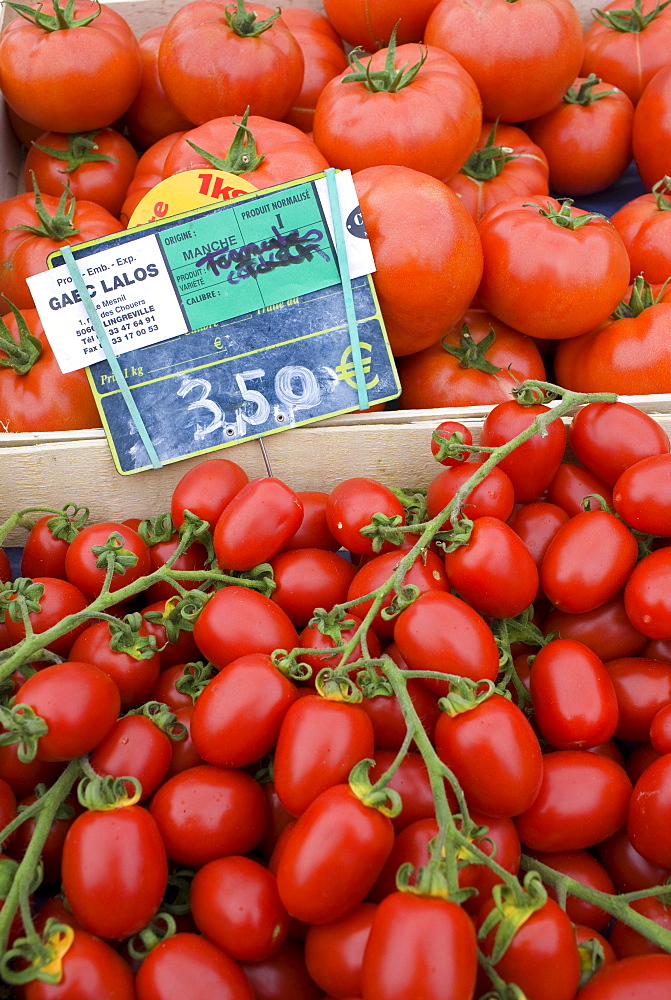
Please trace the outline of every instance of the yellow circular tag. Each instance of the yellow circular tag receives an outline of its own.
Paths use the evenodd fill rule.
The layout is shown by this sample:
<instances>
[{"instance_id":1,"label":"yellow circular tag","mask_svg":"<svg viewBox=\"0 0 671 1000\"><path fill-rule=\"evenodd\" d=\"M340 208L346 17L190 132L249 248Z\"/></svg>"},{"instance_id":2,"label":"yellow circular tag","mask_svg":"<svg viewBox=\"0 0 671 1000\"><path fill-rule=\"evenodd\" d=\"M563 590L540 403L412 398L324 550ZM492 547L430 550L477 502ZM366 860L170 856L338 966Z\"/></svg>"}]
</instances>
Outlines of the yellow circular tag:
<instances>
[{"instance_id":1,"label":"yellow circular tag","mask_svg":"<svg viewBox=\"0 0 671 1000\"><path fill-rule=\"evenodd\" d=\"M244 194L258 190L249 181L237 175L227 172L204 167L178 173L161 181L145 195L135 208L128 223L128 228L157 221L220 201L227 201Z\"/></svg>"}]
</instances>

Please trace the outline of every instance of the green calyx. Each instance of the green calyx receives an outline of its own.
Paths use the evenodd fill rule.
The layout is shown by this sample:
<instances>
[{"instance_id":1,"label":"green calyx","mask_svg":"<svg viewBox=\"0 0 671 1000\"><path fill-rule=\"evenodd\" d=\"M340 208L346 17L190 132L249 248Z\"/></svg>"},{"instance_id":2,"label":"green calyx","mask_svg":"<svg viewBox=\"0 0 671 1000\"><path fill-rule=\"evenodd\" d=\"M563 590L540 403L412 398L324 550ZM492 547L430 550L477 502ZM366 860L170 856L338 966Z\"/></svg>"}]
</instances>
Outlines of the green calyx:
<instances>
[{"instance_id":1,"label":"green calyx","mask_svg":"<svg viewBox=\"0 0 671 1000\"><path fill-rule=\"evenodd\" d=\"M524 879L524 886L517 891L506 885L498 884L492 890L492 895L496 903L483 922L478 933L478 939L482 942L492 931L496 931L491 956L491 961L495 966L500 960L519 929L532 915L544 905L547 900L547 891L543 885L540 876L534 872L528 872ZM530 874L536 877L530 878Z\"/></svg>"},{"instance_id":2,"label":"green calyx","mask_svg":"<svg viewBox=\"0 0 671 1000\"><path fill-rule=\"evenodd\" d=\"M371 70L372 56L364 66L356 54L358 50L353 50L349 56L351 72L342 79L342 83L350 83L361 82L372 93L379 92L394 93L406 87L413 81L424 64L428 55L428 49L420 50L420 60L409 68L407 63L397 69L395 65L397 24L392 32L387 50L384 69L378 70Z\"/></svg>"},{"instance_id":3,"label":"green calyx","mask_svg":"<svg viewBox=\"0 0 671 1000\"><path fill-rule=\"evenodd\" d=\"M441 345L447 353L456 358L461 368L473 368L488 374L495 374L502 370L486 358L487 352L494 342L496 335L492 326L487 335L480 341L476 343L473 339L468 324L464 323L461 328L461 340L459 346L449 345L444 338Z\"/></svg>"},{"instance_id":4,"label":"green calyx","mask_svg":"<svg viewBox=\"0 0 671 1000\"><path fill-rule=\"evenodd\" d=\"M572 86L567 90L562 99L564 103L584 106L588 106L596 101L620 92L616 89L612 89L595 92L594 87L601 83L601 78L597 77L594 73L590 73L588 77L582 81L578 87Z\"/></svg>"},{"instance_id":5,"label":"green calyx","mask_svg":"<svg viewBox=\"0 0 671 1000\"><path fill-rule=\"evenodd\" d=\"M62 172L69 173L74 171L85 163L106 161L112 163L118 162L114 157L97 152L98 147L94 139L101 130L97 129L86 133L71 133L67 135L68 143L67 149L59 149L42 145L35 141L31 144L54 159L61 161L65 164Z\"/></svg>"},{"instance_id":6,"label":"green calyx","mask_svg":"<svg viewBox=\"0 0 671 1000\"><path fill-rule=\"evenodd\" d=\"M473 151L459 172L477 181L487 182L500 175L507 163L518 158L519 154L514 153L513 148L495 145L495 135L498 125L498 119L493 125L486 142L485 146L478 150Z\"/></svg>"},{"instance_id":7,"label":"green calyx","mask_svg":"<svg viewBox=\"0 0 671 1000\"><path fill-rule=\"evenodd\" d=\"M663 284L657 296L653 296L652 288L649 282L644 279L642 275L638 275L634 280L629 300L624 299L612 314L612 319L629 319L638 317L644 310L660 302L668 284L669 279Z\"/></svg>"},{"instance_id":8,"label":"green calyx","mask_svg":"<svg viewBox=\"0 0 671 1000\"><path fill-rule=\"evenodd\" d=\"M667 211L671 210L671 176L667 175L653 185L651 190L655 197L658 210L663 211Z\"/></svg>"},{"instance_id":9,"label":"green calyx","mask_svg":"<svg viewBox=\"0 0 671 1000\"><path fill-rule=\"evenodd\" d=\"M398 815L402 808L402 801L398 792L394 789L378 783L373 785L370 780L368 772L375 763L373 759L364 759L356 764L352 769L349 776L349 785L352 792L364 805L376 809L385 815L392 818Z\"/></svg>"},{"instance_id":10,"label":"green calyx","mask_svg":"<svg viewBox=\"0 0 671 1000\"><path fill-rule=\"evenodd\" d=\"M252 11L248 11L245 4L245 0L237 0L237 6L230 5L225 8L225 19L231 30L241 37L257 37L270 28L280 15L280 9L265 20L257 21L257 15Z\"/></svg>"},{"instance_id":11,"label":"green calyx","mask_svg":"<svg viewBox=\"0 0 671 1000\"><path fill-rule=\"evenodd\" d=\"M598 22L616 31L623 33L640 33L668 7L671 0L666 0L662 3L657 3L652 11L647 14L643 14L641 0L634 0L633 7L627 9L607 10L593 10L592 15Z\"/></svg>"},{"instance_id":12,"label":"green calyx","mask_svg":"<svg viewBox=\"0 0 671 1000\"><path fill-rule=\"evenodd\" d=\"M0 350L7 357L0 357L0 367L13 369L17 375L26 375L42 355L42 345L39 339L32 334L22 313L10 300L3 296L15 319L19 337L18 342L11 334L5 323L0 318Z\"/></svg>"},{"instance_id":13,"label":"green calyx","mask_svg":"<svg viewBox=\"0 0 671 1000\"><path fill-rule=\"evenodd\" d=\"M438 701L440 709L452 718L472 710L489 699L493 694L497 693L496 687L491 680L473 681L467 678L461 678L457 681L450 682L449 693Z\"/></svg>"},{"instance_id":14,"label":"green calyx","mask_svg":"<svg viewBox=\"0 0 671 1000\"><path fill-rule=\"evenodd\" d=\"M225 158L218 157L187 139L188 144L200 155L204 157L215 169L226 171L237 175L252 172L259 167L264 158L263 154L257 155L254 136L247 126L249 111L249 106L245 112L237 129L236 134Z\"/></svg>"},{"instance_id":15,"label":"green calyx","mask_svg":"<svg viewBox=\"0 0 671 1000\"><path fill-rule=\"evenodd\" d=\"M49 15L43 12L41 2L36 8L31 6L5 0L6 4L20 16L47 32L87 26L99 16L102 10L101 4L96 2L96 9L91 15L81 18L74 18L75 0L68 0L64 6L60 6L57 0L51 0L54 13Z\"/></svg>"},{"instance_id":16,"label":"green calyx","mask_svg":"<svg viewBox=\"0 0 671 1000\"><path fill-rule=\"evenodd\" d=\"M34 173L31 172L31 177L35 200L35 211L39 224L38 226L23 225L15 226L12 230L30 233L39 237L44 237L59 242L65 241L81 232L73 223L76 204L68 183L60 197L55 214L51 217L44 206L41 194L37 185Z\"/></svg>"},{"instance_id":17,"label":"green calyx","mask_svg":"<svg viewBox=\"0 0 671 1000\"><path fill-rule=\"evenodd\" d=\"M142 635L139 631L143 623L142 615L137 612L127 615L121 620L111 619L108 623L110 635L110 648L115 652L127 654L137 660L144 660L152 658L157 652L156 640L154 635Z\"/></svg>"},{"instance_id":18,"label":"green calyx","mask_svg":"<svg viewBox=\"0 0 671 1000\"><path fill-rule=\"evenodd\" d=\"M146 718L160 730L166 734L172 742L177 742L186 738L187 730L183 724L178 722L175 713L164 703L157 701L148 701L139 707L128 711L127 715L137 715Z\"/></svg>"},{"instance_id":19,"label":"green calyx","mask_svg":"<svg viewBox=\"0 0 671 1000\"><path fill-rule=\"evenodd\" d=\"M586 213L576 216L571 216L572 199L566 198L561 200L561 205L558 211L547 202L545 209L536 203L526 203L524 207L533 207L537 208L540 214L554 224L566 229L573 231L582 227L597 219L602 219L606 218L600 213Z\"/></svg>"}]
</instances>

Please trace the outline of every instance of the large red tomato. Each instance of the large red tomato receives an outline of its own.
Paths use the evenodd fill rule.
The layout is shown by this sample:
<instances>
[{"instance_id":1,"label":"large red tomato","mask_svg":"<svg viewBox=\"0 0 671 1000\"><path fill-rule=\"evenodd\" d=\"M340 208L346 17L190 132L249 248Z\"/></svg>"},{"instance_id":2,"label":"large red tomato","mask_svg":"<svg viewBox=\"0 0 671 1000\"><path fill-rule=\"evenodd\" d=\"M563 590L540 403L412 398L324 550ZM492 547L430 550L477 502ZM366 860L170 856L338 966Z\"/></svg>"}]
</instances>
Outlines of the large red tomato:
<instances>
[{"instance_id":1,"label":"large red tomato","mask_svg":"<svg viewBox=\"0 0 671 1000\"><path fill-rule=\"evenodd\" d=\"M386 46L389 42L393 29L397 28L398 44L421 41L429 15L436 5L437 0L413 0L412 5L403 0L324 0L324 9L327 17L340 36L353 46L357 46L367 51L372 51Z\"/></svg>"},{"instance_id":2,"label":"large red tomato","mask_svg":"<svg viewBox=\"0 0 671 1000\"><path fill-rule=\"evenodd\" d=\"M88 0L78 0L71 9L55 0L45 10L40 7L31 15L18 17L4 28L0 42L0 88L7 102L19 116L44 131L51 130L69 133L85 131L111 125L125 112L137 92L141 77L141 62L138 41L124 17L109 6L102 6ZM52 84L55 78L59 81L58 87Z\"/></svg>"},{"instance_id":3,"label":"large red tomato","mask_svg":"<svg viewBox=\"0 0 671 1000\"><path fill-rule=\"evenodd\" d=\"M455 58L439 48L429 46L420 52L415 44L380 50L365 63L347 70L326 85L317 102L314 121L314 140L332 166L359 171L368 167L395 164L418 170L442 180L452 177L466 161L477 143L482 121L481 101L474 81ZM399 83L399 72L416 64L419 68L415 74L409 70Z\"/></svg>"},{"instance_id":4,"label":"large red tomato","mask_svg":"<svg viewBox=\"0 0 671 1000\"><path fill-rule=\"evenodd\" d=\"M664 283L671 274L671 182L667 176L653 184L653 191L635 198L623 206L611 217L611 221L622 237L630 257L632 282L640 273L649 283Z\"/></svg>"},{"instance_id":5,"label":"large red tomato","mask_svg":"<svg viewBox=\"0 0 671 1000\"><path fill-rule=\"evenodd\" d=\"M636 0L627 9L617 0L612 0L599 9L584 37L584 56L581 73L585 76L591 72L622 90L636 104L650 79L661 69L668 65L668 54L671 43L671 18L667 9L655 0Z\"/></svg>"},{"instance_id":6,"label":"large red tomato","mask_svg":"<svg viewBox=\"0 0 671 1000\"><path fill-rule=\"evenodd\" d=\"M455 56L474 78L482 97L484 115L489 121L519 122L534 118L553 107L578 73L583 55L583 29L575 7L567 0L518 0L514 4L502 0L441 0L429 18L424 38L427 44L440 46Z\"/></svg>"},{"instance_id":7,"label":"large red tomato","mask_svg":"<svg viewBox=\"0 0 671 1000\"><path fill-rule=\"evenodd\" d=\"M53 131L44 133L35 140L28 151L24 167L24 184L30 188L32 172L41 192L59 197L68 183L75 199L95 202L108 210L113 216L118 217L139 158L128 139L113 127L83 133L67 134Z\"/></svg>"},{"instance_id":8,"label":"large red tomato","mask_svg":"<svg viewBox=\"0 0 671 1000\"><path fill-rule=\"evenodd\" d=\"M160 44L158 62L160 81L171 103L189 120L197 125L222 116L242 115L248 108L251 114L280 120L292 106L300 90L303 76L303 55L298 43L279 17L279 13L259 3L238 3L237 7L218 0L193 0L177 10L168 23Z\"/></svg>"},{"instance_id":9,"label":"large red tomato","mask_svg":"<svg viewBox=\"0 0 671 1000\"><path fill-rule=\"evenodd\" d=\"M0 202L0 293L20 309L34 306L25 278L47 270L47 256L61 247L99 238L120 231L121 223L104 208L92 202L83 200L78 202L65 190L60 198L30 190ZM27 230L20 227L32 227Z\"/></svg>"},{"instance_id":10,"label":"large red tomato","mask_svg":"<svg viewBox=\"0 0 671 1000\"><path fill-rule=\"evenodd\" d=\"M412 409L493 404L511 398L511 393L518 383L527 379L546 380L545 366L537 346L532 338L515 330L485 310L472 307L437 341L424 349L399 359L398 368L402 391L400 402L403 408Z\"/></svg>"},{"instance_id":11,"label":"large red tomato","mask_svg":"<svg viewBox=\"0 0 671 1000\"><path fill-rule=\"evenodd\" d=\"M634 112L632 101L625 93L597 77L578 77L556 106L544 114L525 124L525 129L530 137L542 149L548 160L551 189L570 196L583 195L604 189L617 180L630 162L632 153L631 134Z\"/></svg>"},{"instance_id":12,"label":"large red tomato","mask_svg":"<svg viewBox=\"0 0 671 1000\"><path fill-rule=\"evenodd\" d=\"M638 170L648 190L669 172L669 160L671 152L671 66L664 66L652 78L646 87L636 107L632 132L632 140L634 157Z\"/></svg>"},{"instance_id":13,"label":"large red tomato","mask_svg":"<svg viewBox=\"0 0 671 1000\"><path fill-rule=\"evenodd\" d=\"M439 340L464 313L477 289L482 267L482 250L473 219L454 193L438 180L418 171L400 166L374 166L356 173L354 179L360 201L361 211L371 245L376 267L374 283L393 352L396 356L411 354Z\"/></svg>"},{"instance_id":14,"label":"large red tomato","mask_svg":"<svg viewBox=\"0 0 671 1000\"><path fill-rule=\"evenodd\" d=\"M514 328L544 339L562 339L575 337L592 329L607 318L618 305L626 291L629 279L629 258L619 234L605 217L571 207L571 203L543 197L530 202L528 198L516 197L500 203L485 215L478 226L484 254L484 268L478 296L484 306Z\"/></svg>"},{"instance_id":15,"label":"large red tomato","mask_svg":"<svg viewBox=\"0 0 671 1000\"><path fill-rule=\"evenodd\" d=\"M488 121L483 123L479 139L473 151L461 168L447 183L458 194L476 222L496 203L514 195L538 195L549 194L548 179L548 160L543 149L528 137L532 134L514 126Z\"/></svg>"},{"instance_id":16,"label":"large red tomato","mask_svg":"<svg viewBox=\"0 0 671 1000\"><path fill-rule=\"evenodd\" d=\"M230 116L214 118L178 136L165 157L162 176L167 177L182 171L212 166L243 176L258 190L323 171L329 164L310 137L292 125L257 115L252 115L237 124ZM207 158L188 143L192 143L208 153Z\"/></svg>"}]
</instances>

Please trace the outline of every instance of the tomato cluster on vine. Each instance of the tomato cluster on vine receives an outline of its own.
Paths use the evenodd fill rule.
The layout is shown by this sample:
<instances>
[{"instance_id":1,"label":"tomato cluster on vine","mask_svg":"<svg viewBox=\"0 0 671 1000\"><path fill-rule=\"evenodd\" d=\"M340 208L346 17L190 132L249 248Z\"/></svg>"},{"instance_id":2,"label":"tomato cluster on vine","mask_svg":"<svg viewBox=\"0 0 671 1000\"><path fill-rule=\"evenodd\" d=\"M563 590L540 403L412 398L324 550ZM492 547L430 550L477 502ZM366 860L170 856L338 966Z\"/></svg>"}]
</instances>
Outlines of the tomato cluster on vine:
<instances>
[{"instance_id":1,"label":"tomato cluster on vine","mask_svg":"<svg viewBox=\"0 0 671 1000\"><path fill-rule=\"evenodd\" d=\"M73 504L56 513L21 511L1 529L29 528L16 581L3 551L0 767L0 816L7 886L0 922L3 979L29 1000L73 995L151 1000L210 992L236 1000L314 998L470 1000L518 989L530 1000L623 1000L634 979L660 1000L671 983L668 903L671 667L667 559L671 534L668 436L652 417L624 402L579 396L544 383L528 383L518 399L494 406L480 430L453 422L437 428L433 442L444 465L424 492L362 478L346 479L327 493L302 493L271 474L252 481L235 461L215 457L192 466L170 497L171 513L139 522L95 522Z\"/></svg>"}]
</instances>

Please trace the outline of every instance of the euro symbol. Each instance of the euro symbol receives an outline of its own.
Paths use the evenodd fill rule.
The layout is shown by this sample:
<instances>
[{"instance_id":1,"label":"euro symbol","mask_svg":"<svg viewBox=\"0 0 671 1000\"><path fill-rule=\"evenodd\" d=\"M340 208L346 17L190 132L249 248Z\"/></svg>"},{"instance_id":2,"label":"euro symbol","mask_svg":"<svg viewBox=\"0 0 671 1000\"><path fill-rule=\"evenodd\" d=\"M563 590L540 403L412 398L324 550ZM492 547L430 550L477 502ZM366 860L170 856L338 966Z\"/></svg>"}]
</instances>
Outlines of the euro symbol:
<instances>
[{"instance_id":1,"label":"euro symbol","mask_svg":"<svg viewBox=\"0 0 671 1000\"><path fill-rule=\"evenodd\" d=\"M336 368L339 380L344 381L353 388L357 388L355 368L352 358L352 347L350 343L342 354L340 363ZM358 342L362 352L362 360L364 374L369 375L371 368L371 360L372 348L370 344L362 342ZM365 383L366 389L370 389L376 386L379 382L379 376L376 374L371 381ZM369 352L367 357L363 355L364 350Z\"/></svg>"}]
</instances>

